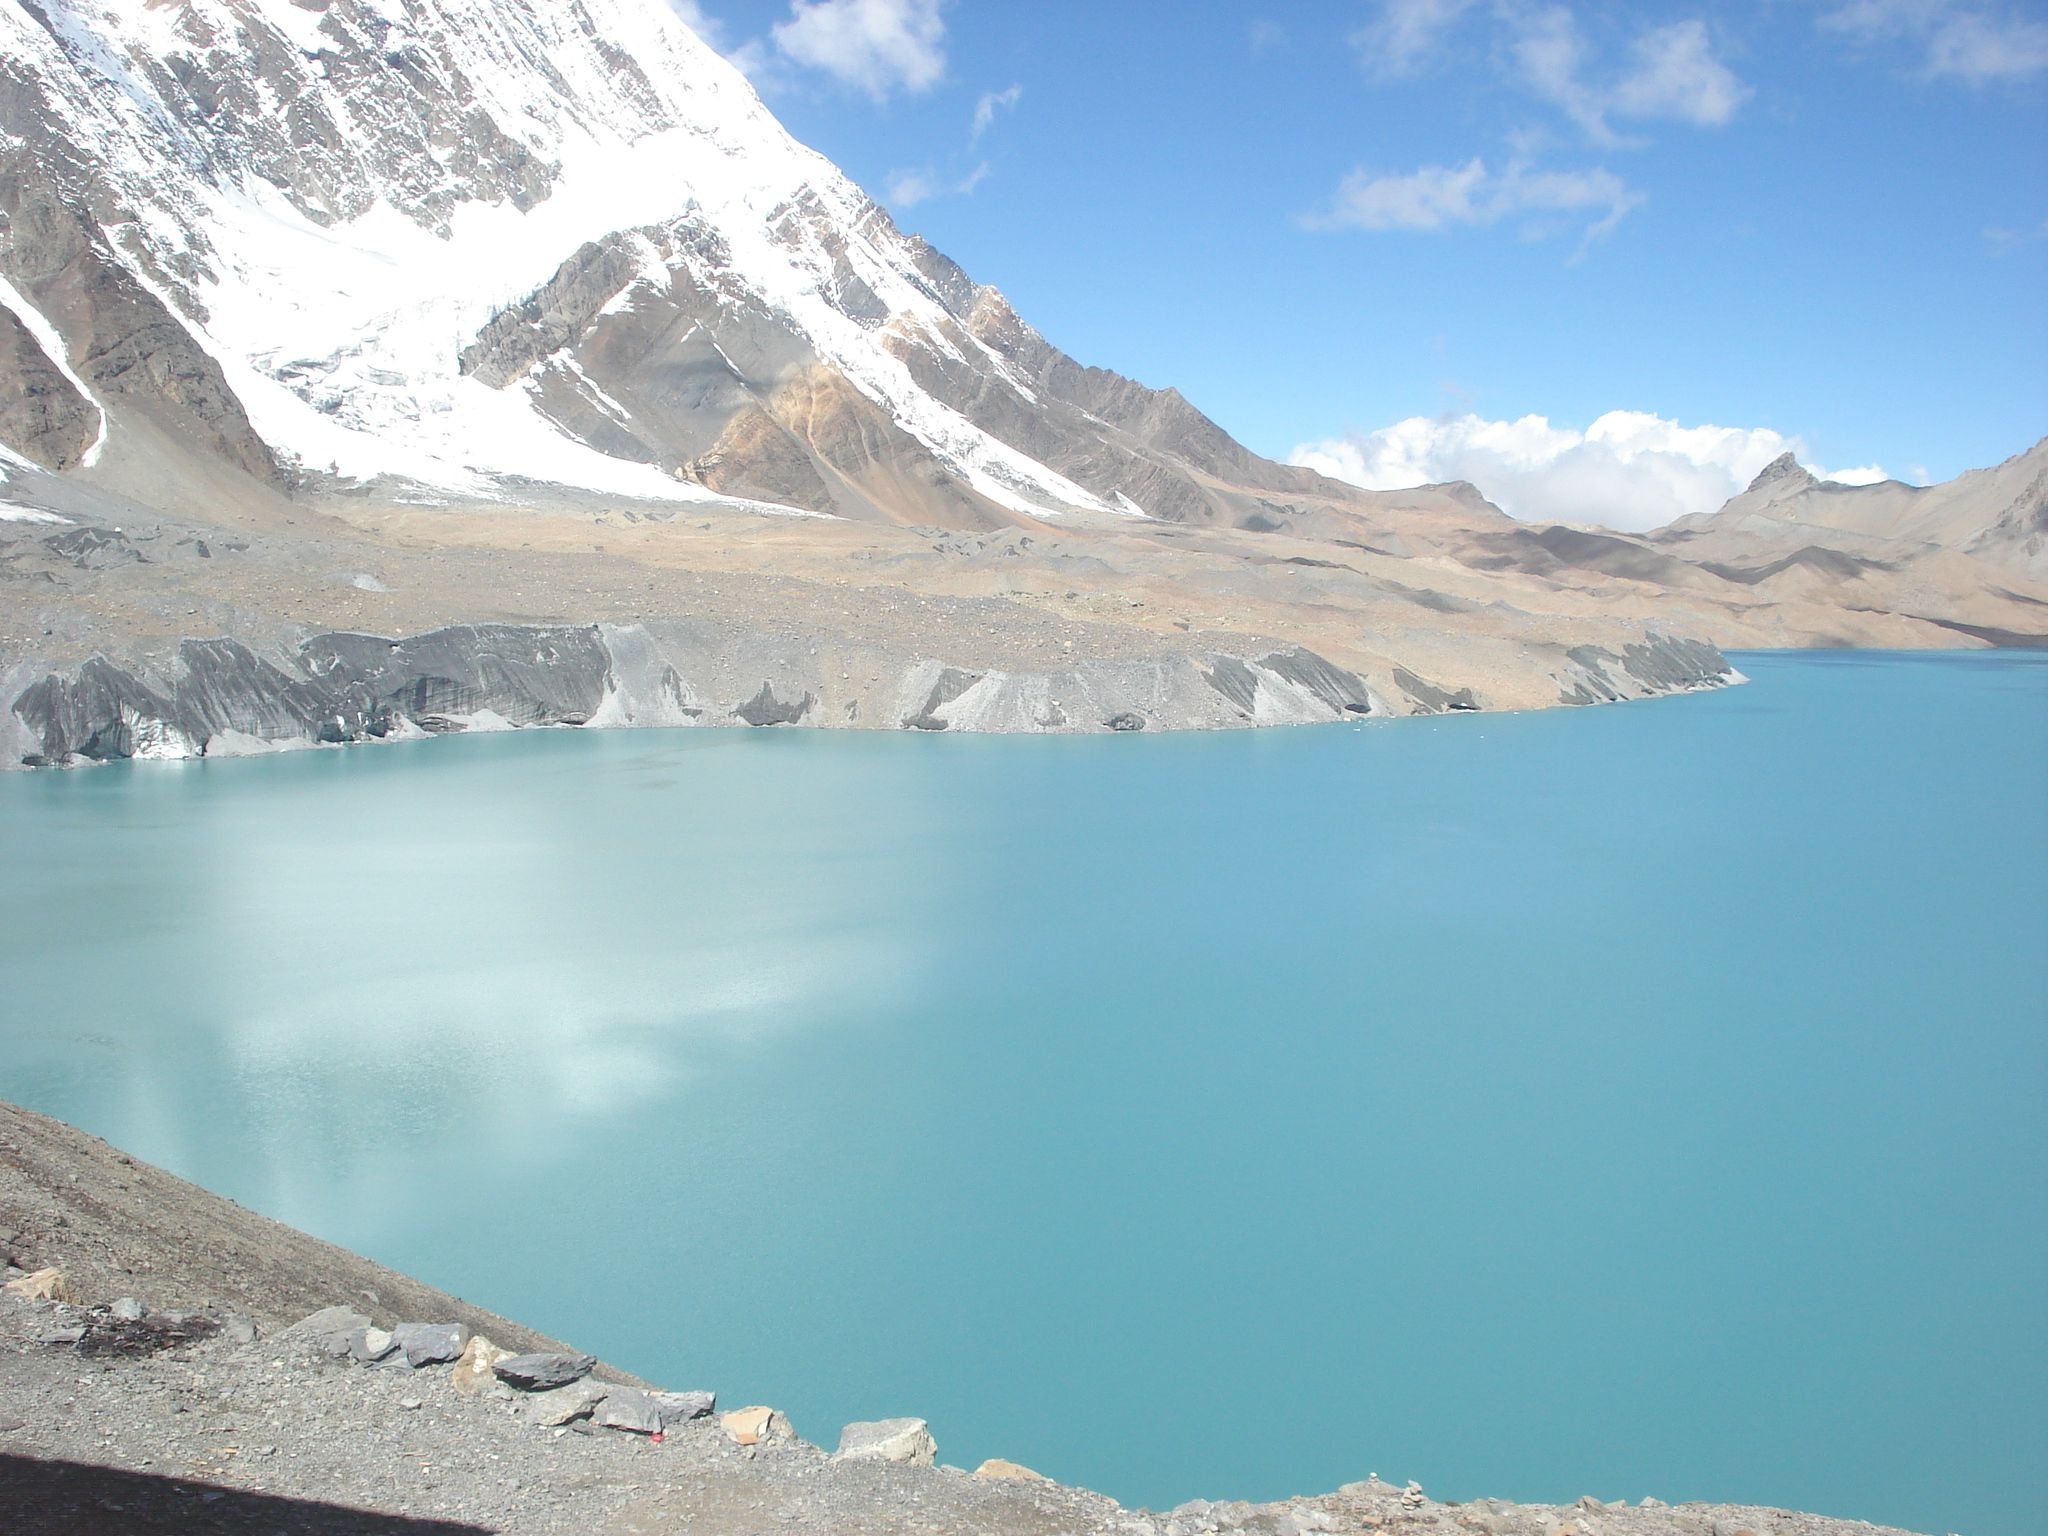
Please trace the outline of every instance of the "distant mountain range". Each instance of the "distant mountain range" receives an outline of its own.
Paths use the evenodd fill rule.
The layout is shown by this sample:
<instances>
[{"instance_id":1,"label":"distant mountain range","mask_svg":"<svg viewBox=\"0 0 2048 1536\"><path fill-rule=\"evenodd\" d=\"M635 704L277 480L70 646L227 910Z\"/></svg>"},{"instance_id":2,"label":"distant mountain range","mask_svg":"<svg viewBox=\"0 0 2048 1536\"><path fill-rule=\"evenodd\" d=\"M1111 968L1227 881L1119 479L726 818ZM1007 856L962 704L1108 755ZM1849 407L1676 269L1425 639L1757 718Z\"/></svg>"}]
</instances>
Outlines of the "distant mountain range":
<instances>
[{"instance_id":1,"label":"distant mountain range","mask_svg":"<svg viewBox=\"0 0 2048 1536\"><path fill-rule=\"evenodd\" d=\"M1757 487L1715 519L1642 538L1516 524L1465 484L1372 493L1249 453L1181 396L1077 363L780 127L741 75L655 0L0 0L0 763L216 752L503 723L794 723L1027 731L1211 726L1605 700L1713 684L1726 673L1715 644L1964 643L2043 630L2039 450L1964 493Z\"/></svg>"}]
</instances>

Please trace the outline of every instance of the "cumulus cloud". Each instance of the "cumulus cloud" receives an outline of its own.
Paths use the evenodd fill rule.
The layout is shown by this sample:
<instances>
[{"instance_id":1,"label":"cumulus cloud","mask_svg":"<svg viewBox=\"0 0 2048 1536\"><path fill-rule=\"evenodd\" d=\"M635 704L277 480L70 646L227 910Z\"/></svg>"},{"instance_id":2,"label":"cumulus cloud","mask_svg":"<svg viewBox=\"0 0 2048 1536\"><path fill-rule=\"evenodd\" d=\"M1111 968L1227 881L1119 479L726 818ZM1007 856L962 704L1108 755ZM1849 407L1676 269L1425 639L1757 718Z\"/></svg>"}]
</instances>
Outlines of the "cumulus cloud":
<instances>
[{"instance_id":1,"label":"cumulus cloud","mask_svg":"<svg viewBox=\"0 0 2048 1536\"><path fill-rule=\"evenodd\" d=\"M992 171L991 165L984 160L964 177L949 179L928 168L892 172L886 184L885 200L899 209L908 209L941 197L971 195Z\"/></svg>"},{"instance_id":2,"label":"cumulus cloud","mask_svg":"<svg viewBox=\"0 0 2048 1536\"><path fill-rule=\"evenodd\" d=\"M791 0L791 16L770 28L775 52L792 64L825 73L883 102L898 89L914 94L933 88L946 71L944 0Z\"/></svg>"},{"instance_id":3,"label":"cumulus cloud","mask_svg":"<svg viewBox=\"0 0 2048 1536\"><path fill-rule=\"evenodd\" d=\"M1759 471L1784 452L1805 456L1802 441L1767 428L1689 427L1647 412L1614 410L1580 431L1532 414L1514 421L1490 421L1473 414L1442 418L1413 417L1377 431L1299 445L1289 461L1365 488L1391 490L1455 480L1468 480L1511 515L1531 522L1592 522L1634 531L1657 527L1683 515L1713 511L1746 487ZM1878 466L1830 471L1807 465L1817 477L1854 485L1887 478Z\"/></svg>"},{"instance_id":4,"label":"cumulus cloud","mask_svg":"<svg viewBox=\"0 0 2048 1536\"><path fill-rule=\"evenodd\" d=\"M1015 108L1024 92L1021 84L1013 84L1002 91L984 91L977 101L972 121L971 140L977 142L992 125L1000 112Z\"/></svg>"},{"instance_id":5,"label":"cumulus cloud","mask_svg":"<svg viewBox=\"0 0 2048 1536\"><path fill-rule=\"evenodd\" d=\"M1407 174L1376 174L1361 168L1344 177L1328 206L1302 220L1307 228L1436 231L1461 226L1489 226L1510 219L1522 221L1526 234L1543 235L1558 215L1593 216L1583 230L1588 241L1610 232L1644 197L1604 167L1571 171L1544 171L1515 160L1496 173L1477 157L1461 166L1425 165Z\"/></svg>"},{"instance_id":6,"label":"cumulus cloud","mask_svg":"<svg viewBox=\"0 0 2048 1536\"><path fill-rule=\"evenodd\" d=\"M2013 6L1968 4L1958 0L1851 0L1824 13L1821 26L1866 44L1901 42L1916 48L1926 75L1956 78L1972 84L2028 78L2048 70L2048 23Z\"/></svg>"}]
</instances>

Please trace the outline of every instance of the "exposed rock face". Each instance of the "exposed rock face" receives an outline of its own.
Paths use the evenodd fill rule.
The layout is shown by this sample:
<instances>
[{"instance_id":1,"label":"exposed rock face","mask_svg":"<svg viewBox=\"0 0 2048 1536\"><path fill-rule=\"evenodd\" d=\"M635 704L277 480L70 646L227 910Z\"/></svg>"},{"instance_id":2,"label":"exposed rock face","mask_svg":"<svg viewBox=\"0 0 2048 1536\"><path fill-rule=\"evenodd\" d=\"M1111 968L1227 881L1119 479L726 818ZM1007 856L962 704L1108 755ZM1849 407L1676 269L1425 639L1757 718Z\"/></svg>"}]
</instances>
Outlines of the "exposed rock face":
<instances>
[{"instance_id":1,"label":"exposed rock face","mask_svg":"<svg viewBox=\"0 0 2048 1536\"><path fill-rule=\"evenodd\" d=\"M109 233L80 208L92 175L78 148L52 134L50 105L39 86L17 73L22 66L0 52L0 275L4 275L60 334L79 372L117 416L123 403L185 435L219 460L267 484L283 484L283 475L269 447L258 437L217 361L138 273L126 266ZM71 466L47 455L30 454L53 469ZM91 413L93 436L98 432L98 407L79 401ZM0 435L0 441L21 447L12 436Z\"/></svg>"},{"instance_id":2,"label":"exposed rock face","mask_svg":"<svg viewBox=\"0 0 2048 1536\"><path fill-rule=\"evenodd\" d=\"M629 723L774 725L875 723L916 730L1113 731L1329 721L1395 714L1363 678L1302 647L1251 657L1191 653L1154 662L1090 663L1050 674L974 672L904 657L892 662L901 672L853 692L812 669L804 648L789 649L784 677L735 686L733 658L761 654L746 640L723 642L686 630L465 626L400 640L356 634L323 634L274 662L231 640L185 641L162 668L126 667L97 655L67 674L51 673L6 702L22 747L8 766L236 754L268 747L347 743L478 728ZM1559 695L1568 702L1602 702L1717 685L1728 665L1711 646L1659 636L1621 651L1579 646L1560 658ZM1402 689L1425 709L1473 708L1468 690L1445 694L1410 676ZM857 707L879 692L896 700L894 716Z\"/></svg>"},{"instance_id":3,"label":"exposed rock face","mask_svg":"<svg viewBox=\"0 0 2048 1536\"><path fill-rule=\"evenodd\" d=\"M0 306L0 443L9 444L28 459L56 471L78 466L98 436L100 421L98 409L65 378L21 320L9 309Z\"/></svg>"}]
</instances>

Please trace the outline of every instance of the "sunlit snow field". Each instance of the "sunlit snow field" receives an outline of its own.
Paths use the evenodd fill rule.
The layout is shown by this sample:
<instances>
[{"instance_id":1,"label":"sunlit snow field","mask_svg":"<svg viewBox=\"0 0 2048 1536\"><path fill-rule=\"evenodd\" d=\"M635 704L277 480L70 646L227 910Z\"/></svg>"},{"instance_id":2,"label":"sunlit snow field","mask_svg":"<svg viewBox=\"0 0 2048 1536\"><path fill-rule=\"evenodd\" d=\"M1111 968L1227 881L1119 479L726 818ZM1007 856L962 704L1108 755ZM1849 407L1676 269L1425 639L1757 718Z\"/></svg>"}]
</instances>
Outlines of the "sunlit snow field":
<instances>
[{"instance_id":1,"label":"sunlit snow field","mask_svg":"<svg viewBox=\"0 0 2048 1536\"><path fill-rule=\"evenodd\" d=\"M950 1463L1001 1455L1140 1503L1314 1492L1375 1471L1444 1496L1754 1500L1973 1536L2035 1531L2048 1387L2048 654L1742 656L1748 688L1599 710L1207 735L1004 739L826 732L529 733L239 761L0 776L0 1095L60 1115L220 1191L680 1387L779 1406L827 1445L848 1418L926 1415Z\"/></svg>"}]
</instances>

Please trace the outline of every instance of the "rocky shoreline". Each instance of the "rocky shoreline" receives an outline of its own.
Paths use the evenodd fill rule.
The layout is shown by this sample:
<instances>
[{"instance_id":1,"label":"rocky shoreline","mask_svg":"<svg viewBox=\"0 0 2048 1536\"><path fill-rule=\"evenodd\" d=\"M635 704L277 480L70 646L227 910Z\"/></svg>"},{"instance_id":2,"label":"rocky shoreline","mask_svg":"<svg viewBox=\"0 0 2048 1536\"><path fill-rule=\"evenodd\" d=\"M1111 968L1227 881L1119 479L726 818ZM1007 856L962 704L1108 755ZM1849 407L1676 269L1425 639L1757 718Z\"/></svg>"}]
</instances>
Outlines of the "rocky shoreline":
<instances>
[{"instance_id":1,"label":"rocky shoreline","mask_svg":"<svg viewBox=\"0 0 2048 1536\"><path fill-rule=\"evenodd\" d=\"M1903 1536L1865 1524L1749 1507L1582 1498L1564 1507L1447 1500L1373 1474L1328 1494L1263 1503L1195 1499L1168 1511L1133 1510L1000 1459L970 1471L942 1465L932 1427L913 1417L846 1425L827 1452L765 1404L720 1412L712 1390L661 1391L560 1344L246 1211L47 1118L0 1104L0 1508L17 1531L599 1532L603 1536L734 1536L759 1532L986 1533L990 1536L1292 1536L1408 1532L1493 1536Z\"/></svg>"},{"instance_id":2,"label":"rocky shoreline","mask_svg":"<svg viewBox=\"0 0 2048 1536\"><path fill-rule=\"evenodd\" d=\"M1400 667L1380 682L1297 644L1243 654L1194 650L1147 658L1085 660L1049 671L957 666L919 655L860 652L817 644L722 635L700 625L460 625L402 639L326 632L267 656L232 638L186 639L164 656L118 662L99 652L67 669L45 670L31 659L0 667L0 693L10 704L0 723L0 766L36 768L128 759L189 759L524 727L796 726L1008 733L1071 733L1234 728L1478 710L1473 690L1443 688ZM1555 660L1559 703L1589 705L1722 686L1735 675L1713 646L1653 633L1637 645L1568 647Z\"/></svg>"}]
</instances>

